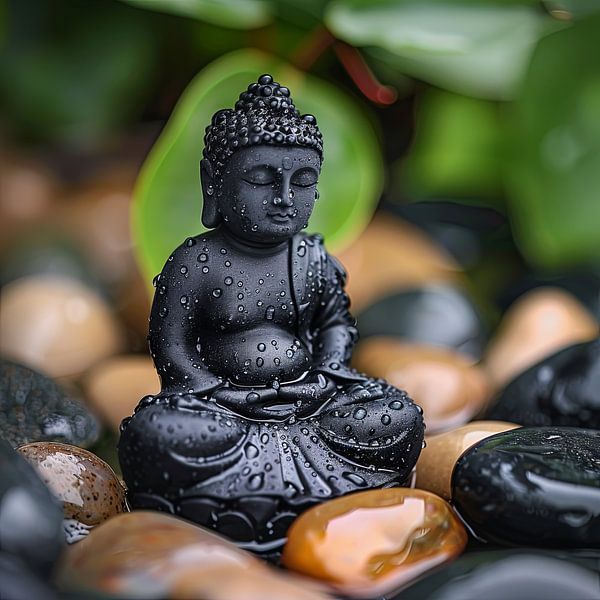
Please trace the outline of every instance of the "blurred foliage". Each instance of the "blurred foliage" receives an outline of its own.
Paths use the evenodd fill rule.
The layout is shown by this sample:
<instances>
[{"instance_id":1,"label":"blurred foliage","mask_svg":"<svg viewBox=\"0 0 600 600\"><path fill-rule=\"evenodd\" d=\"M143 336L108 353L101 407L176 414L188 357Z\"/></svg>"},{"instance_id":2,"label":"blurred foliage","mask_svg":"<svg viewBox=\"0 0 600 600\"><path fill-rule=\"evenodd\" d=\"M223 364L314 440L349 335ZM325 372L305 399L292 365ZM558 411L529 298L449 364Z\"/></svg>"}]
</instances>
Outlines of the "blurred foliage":
<instances>
[{"instance_id":1,"label":"blurred foliage","mask_svg":"<svg viewBox=\"0 0 600 600\"><path fill-rule=\"evenodd\" d=\"M269 3L265 0L125 0L133 6L204 20L210 23L227 27L245 29L250 29L266 25L271 19L271 12Z\"/></svg>"},{"instance_id":2,"label":"blurred foliage","mask_svg":"<svg viewBox=\"0 0 600 600\"><path fill-rule=\"evenodd\" d=\"M382 164L377 140L370 124L352 100L334 87L256 50L241 50L224 57L206 67L188 87L143 168L135 195L134 216L134 238L138 244L144 270L148 280L161 269L170 253L187 237L200 232L201 194L198 176L204 130L215 112L224 107L232 107L242 91L263 72L268 72L291 88L295 104L304 112L318 114L318 123L325 139L326 156L319 184L321 199L317 203L310 225L311 229L325 234L329 246L334 248L355 237L366 225L378 201L382 182Z\"/></svg>"},{"instance_id":3,"label":"blurred foliage","mask_svg":"<svg viewBox=\"0 0 600 600\"><path fill-rule=\"evenodd\" d=\"M391 0L336 0L328 6L325 22L336 36L355 46L366 46L378 49L374 54L402 72L456 92L483 98L506 99L513 96L535 45L541 35L556 26L556 22L528 2L453 1Z\"/></svg>"},{"instance_id":4,"label":"blurred foliage","mask_svg":"<svg viewBox=\"0 0 600 600\"><path fill-rule=\"evenodd\" d=\"M504 135L502 117L498 106L494 103L438 90L430 89L423 93L417 108L414 140L411 150L404 161L394 168L394 189L403 189L405 196L415 200L439 197L453 197L476 203L485 203L501 207L502 174L501 169L501 159Z\"/></svg>"},{"instance_id":5,"label":"blurred foliage","mask_svg":"<svg viewBox=\"0 0 600 600\"><path fill-rule=\"evenodd\" d=\"M151 29L137 19L133 10L115 10L111 5L95 7L92 27L72 27L73 22L87 21L89 8L80 2L39 5L40 10L32 12L27 3L11 2L8 35L0 60L0 102L11 118L11 126L18 129L27 137L37 139L51 138L78 144L95 142L108 130L114 130L139 116L134 112L152 83L155 55Z\"/></svg>"},{"instance_id":6,"label":"blurred foliage","mask_svg":"<svg viewBox=\"0 0 600 600\"><path fill-rule=\"evenodd\" d=\"M270 71L291 87L301 110L315 112L325 133L326 157L321 187L322 198L312 222L335 247L350 242L369 218L384 183L387 201L440 200L491 207L508 215L507 236L535 269L597 268L600 251L596 231L600 213L595 177L600 161L600 78L597 48L600 37L600 0L119 0L0 0L0 114L3 130L21 143L43 143L48 148L96 148L118 132L129 131L144 123L160 128L173 113L146 164L137 188L134 227L146 274L155 273L172 247L200 228L201 199L198 170L204 128L216 108L231 106L240 90L261 72ZM397 88L400 99L392 108L357 102L355 97L380 85L370 71ZM513 245L497 264L498 271L510 272L515 256ZM381 130L393 143L377 142L373 132ZM480 259L491 270L495 264L488 254ZM412 127L414 135L410 146L406 140ZM343 61L339 49L351 50ZM382 166L390 167L387 179Z\"/></svg>"},{"instance_id":7,"label":"blurred foliage","mask_svg":"<svg viewBox=\"0 0 600 600\"><path fill-rule=\"evenodd\" d=\"M598 261L600 254L599 232L600 214L599 176L600 172L600 64L598 57L600 34L600 14L583 19L572 26L541 41L534 55L522 90L514 105L513 137L507 175L510 188L508 196L517 241L527 257L537 264L553 267L562 267L582 262Z\"/></svg>"}]
</instances>

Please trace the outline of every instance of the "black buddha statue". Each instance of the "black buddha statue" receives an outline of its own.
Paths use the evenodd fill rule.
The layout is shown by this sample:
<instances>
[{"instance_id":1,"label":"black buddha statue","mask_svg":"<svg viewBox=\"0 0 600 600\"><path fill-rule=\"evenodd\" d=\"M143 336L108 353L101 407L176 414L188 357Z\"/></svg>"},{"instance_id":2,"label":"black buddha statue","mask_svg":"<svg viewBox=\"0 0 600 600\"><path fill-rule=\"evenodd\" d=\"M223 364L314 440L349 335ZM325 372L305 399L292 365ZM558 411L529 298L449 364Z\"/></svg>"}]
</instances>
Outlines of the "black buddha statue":
<instances>
[{"instance_id":1,"label":"black buddha statue","mask_svg":"<svg viewBox=\"0 0 600 600\"><path fill-rule=\"evenodd\" d=\"M150 321L150 351L163 384L161 394L142 399L133 416L122 421L119 456L132 507L165 510L215 530L250 548L269 551L283 542L287 528L299 512L320 501L364 489L402 485L410 475L422 447L424 428L421 409L401 390L353 371L348 365L357 334L344 289L345 274L339 263L327 253L319 236L303 234L318 196L317 185L323 158L321 136L314 116L298 114L288 90L265 74L243 92L233 110L217 111L206 131L201 176L204 200L202 221L210 231L186 240L169 258L155 282L156 290Z\"/></svg>"}]
</instances>

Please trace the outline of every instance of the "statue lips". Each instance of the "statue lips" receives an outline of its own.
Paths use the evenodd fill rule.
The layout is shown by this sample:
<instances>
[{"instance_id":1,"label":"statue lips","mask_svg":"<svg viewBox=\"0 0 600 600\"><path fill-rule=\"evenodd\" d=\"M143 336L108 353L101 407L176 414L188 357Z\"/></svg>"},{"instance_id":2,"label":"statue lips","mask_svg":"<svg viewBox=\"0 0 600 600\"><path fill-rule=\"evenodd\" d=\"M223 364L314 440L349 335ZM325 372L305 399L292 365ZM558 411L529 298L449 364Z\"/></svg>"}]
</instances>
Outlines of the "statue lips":
<instances>
[{"instance_id":1,"label":"statue lips","mask_svg":"<svg viewBox=\"0 0 600 600\"><path fill-rule=\"evenodd\" d=\"M294 217L294 213L290 212L283 212L277 211L279 212L269 212L268 215L273 221L280 223L286 223L290 221Z\"/></svg>"}]
</instances>

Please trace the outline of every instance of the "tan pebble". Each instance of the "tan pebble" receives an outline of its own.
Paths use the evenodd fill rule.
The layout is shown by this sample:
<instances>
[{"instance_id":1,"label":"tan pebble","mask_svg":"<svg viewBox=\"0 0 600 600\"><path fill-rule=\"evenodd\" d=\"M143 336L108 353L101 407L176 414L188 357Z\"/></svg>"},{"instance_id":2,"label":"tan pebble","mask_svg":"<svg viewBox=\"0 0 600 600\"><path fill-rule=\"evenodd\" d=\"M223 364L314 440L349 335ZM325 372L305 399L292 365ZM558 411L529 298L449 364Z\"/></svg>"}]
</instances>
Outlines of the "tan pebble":
<instances>
[{"instance_id":1,"label":"tan pebble","mask_svg":"<svg viewBox=\"0 0 600 600\"><path fill-rule=\"evenodd\" d=\"M467 542L467 533L450 506L440 498L426 491L404 488L394 488L355 493L324 503L305 512L294 522L288 532L288 538L281 561L288 568L333 584L345 595L374 597L394 592L429 570L453 559L461 554Z\"/></svg>"},{"instance_id":2,"label":"tan pebble","mask_svg":"<svg viewBox=\"0 0 600 600\"><path fill-rule=\"evenodd\" d=\"M434 346L401 342L397 339L377 336L367 338L357 345L353 358L353 366L373 377L382 377L393 385L406 391L415 402L422 407L428 434L450 429L467 422L482 409L489 396L490 390L486 375L483 370L473 364L471 359L453 350Z\"/></svg>"},{"instance_id":3,"label":"tan pebble","mask_svg":"<svg viewBox=\"0 0 600 600\"><path fill-rule=\"evenodd\" d=\"M125 491L111 467L97 456L87 450L67 444L52 442L36 442L21 446L17 449L34 467L44 482L63 505L64 516L89 526L95 526L118 514L128 510L125 495Z\"/></svg>"},{"instance_id":4,"label":"tan pebble","mask_svg":"<svg viewBox=\"0 0 600 600\"><path fill-rule=\"evenodd\" d=\"M0 351L7 357L37 369L53 377L74 377L99 361L118 352L122 346L122 337L119 327L108 306L101 298L81 283L66 277L44 275L23 278L6 285L1 293L0 330Z\"/></svg>"},{"instance_id":5,"label":"tan pebble","mask_svg":"<svg viewBox=\"0 0 600 600\"><path fill-rule=\"evenodd\" d=\"M109 424L117 431L123 418L130 416L141 399L147 395L154 395L160 392L160 381L151 358L143 355L125 355L108 359L93 368L83 379L84 392L88 405Z\"/></svg>"},{"instance_id":6,"label":"tan pebble","mask_svg":"<svg viewBox=\"0 0 600 600\"><path fill-rule=\"evenodd\" d=\"M133 275L136 269L131 234L130 218L132 189L135 176L127 171L105 174L103 178L88 183L69 195L61 204L62 209L57 215L56 224L86 252L87 257L104 280L113 285L124 281Z\"/></svg>"},{"instance_id":7,"label":"tan pebble","mask_svg":"<svg viewBox=\"0 0 600 600\"><path fill-rule=\"evenodd\" d=\"M492 435L519 427L515 424L501 421L475 421L468 424L446 432L426 438L426 446L422 451L416 466L416 487L432 492L447 500L451 500L451 475L457 460L468 449L483 439Z\"/></svg>"},{"instance_id":8,"label":"tan pebble","mask_svg":"<svg viewBox=\"0 0 600 600\"><path fill-rule=\"evenodd\" d=\"M67 550L58 577L60 586L65 589L90 589L120 597L219 600L324 600L330 597L316 584L276 570L224 539L202 528L169 515L146 511L136 511L117 516L91 531L88 537Z\"/></svg>"},{"instance_id":9,"label":"tan pebble","mask_svg":"<svg viewBox=\"0 0 600 600\"><path fill-rule=\"evenodd\" d=\"M460 267L446 251L434 243L428 236L415 226L388 214L377 214L359 238L337 255L348 273L346 290L350 297L353 311L358 313L380 297L398 290L416 287L432 282L454 282L460 279Z\"/></svg>"},{"instance_id":10,"label":"tan pebble","mask_svg":"<svg viewBox=\"0 0 600 600\"><path fill-rule=\"evenodd\" d=\"M494 338L490 343L484 357L483 364L495 386L501 388L517 375L544 358L569 345L594 339L599 335L598 322L590 312L571 294L558 288L542 287L529 292L518 299L507 311Z\"/></svg>"}]
</instances>

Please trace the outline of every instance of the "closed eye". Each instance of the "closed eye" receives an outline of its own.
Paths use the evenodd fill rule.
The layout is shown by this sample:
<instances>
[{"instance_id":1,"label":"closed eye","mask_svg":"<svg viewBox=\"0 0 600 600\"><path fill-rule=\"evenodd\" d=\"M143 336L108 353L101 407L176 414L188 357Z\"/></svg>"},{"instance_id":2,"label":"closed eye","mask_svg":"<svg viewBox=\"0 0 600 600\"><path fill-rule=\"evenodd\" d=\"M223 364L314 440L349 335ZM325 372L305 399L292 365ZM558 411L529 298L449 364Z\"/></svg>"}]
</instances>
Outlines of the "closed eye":
<instances>
[{"instance_id":1,"label":"closed eye","mask_svg":"<svg viewBox=\"0 0 600 600\"><path fill-rule=\"evenodd\" d=\"M310 168L305 168L296 172L291 179L291 184L296 186L303 187L308 187L312 186L316 184L318 180L318 173L314 169Z\"/></svg>"},{"instance_id":2,"label":"closed eye","mask_svg":"<svg viewBox=\"0 0 600 600\"><path fill-rule=\"evenodd\" d=\"M253 185L269 185L275 182L274 176L270 169L262 168L256 168L247 173L243 178L243 180Z\"/></svg>"}]
</instances>

